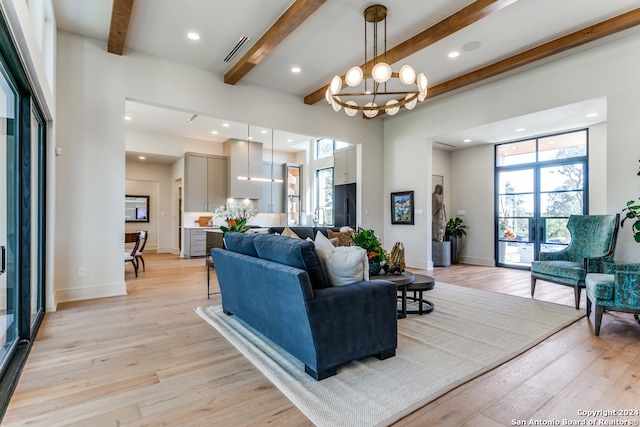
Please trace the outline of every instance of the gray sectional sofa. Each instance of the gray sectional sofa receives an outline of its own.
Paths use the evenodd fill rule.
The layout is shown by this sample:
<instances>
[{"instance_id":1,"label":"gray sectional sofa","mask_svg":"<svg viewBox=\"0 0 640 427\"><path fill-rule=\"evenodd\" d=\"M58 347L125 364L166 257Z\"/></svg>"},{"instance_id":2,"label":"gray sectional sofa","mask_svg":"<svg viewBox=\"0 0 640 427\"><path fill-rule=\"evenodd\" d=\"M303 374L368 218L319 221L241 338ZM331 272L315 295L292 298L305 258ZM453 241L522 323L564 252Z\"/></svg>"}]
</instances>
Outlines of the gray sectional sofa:
<instances>
[{"instance_id":1,"label":"gray sectional sofa","mask_svg":"<svg viewBox=\"0 0 640 427\"><path fill-rule=\"evenodd\" d=\"M331 287L312 242L273 234L248 234L231 232L225 235L226 250L217 248L211 250L221 291L223 310L227 315L234 315L303 362L307 373L318 381L336 374L338 365L372 355L382 359L394 356L397 343L396 285L385 280L363 281L343 286Z\"/></svg>"}]
</instances>

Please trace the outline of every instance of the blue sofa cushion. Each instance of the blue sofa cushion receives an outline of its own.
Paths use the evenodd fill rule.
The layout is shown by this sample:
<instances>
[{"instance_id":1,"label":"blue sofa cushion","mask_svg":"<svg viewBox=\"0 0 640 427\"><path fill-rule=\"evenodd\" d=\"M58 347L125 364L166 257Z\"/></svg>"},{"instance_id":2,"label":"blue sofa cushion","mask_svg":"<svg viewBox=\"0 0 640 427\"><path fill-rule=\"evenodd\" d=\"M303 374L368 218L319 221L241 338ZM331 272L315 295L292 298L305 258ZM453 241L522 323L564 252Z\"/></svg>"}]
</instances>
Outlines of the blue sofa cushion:
<instances>
[{"instance_id":1,"label":"blue sofa cushion","mask_svg":"<svg viewBox=\"0 0 640 427\"><path fill-rule=\"evenodd\" d=\"M250 234L235 232L227 232L224 236L224 241L226 249L235 252L254 257L258 257L258 253L255 248L254 243L254 239L259 234Z\"/></svg>"},{"instance_id":2,"label":"blue sofa cushion","mask_svg":"<svg viewBox=\"0 0 640 427\"><path fill-rule=\"evenodd\" d=\"M312 289L322 289L330 286L323 266L315 249L315 245L311 242L303 240L271 234L265 235L257 235L253 241L256 250L260 258L305 270L308 274Z\"/></svg>"}]
</instances>

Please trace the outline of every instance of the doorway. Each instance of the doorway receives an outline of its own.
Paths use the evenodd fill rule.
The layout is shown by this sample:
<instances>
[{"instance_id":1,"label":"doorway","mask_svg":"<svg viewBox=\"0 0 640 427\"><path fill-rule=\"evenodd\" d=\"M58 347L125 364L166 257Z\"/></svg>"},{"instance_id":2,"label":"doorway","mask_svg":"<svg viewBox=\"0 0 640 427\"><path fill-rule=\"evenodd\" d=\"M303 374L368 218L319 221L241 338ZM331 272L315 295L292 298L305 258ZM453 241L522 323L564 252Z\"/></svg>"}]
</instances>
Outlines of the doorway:
<instances>
[{"instance_id":1,"label":"doorway","mask_svg":"<svg viewBox=\"0 0 640 427\"><path fill-rule=\"evenodd\" d=\"M518 268L529 268L532 260L538 259L540 251L560 251L569 244L571 237L565 226L571 214L588 214L587 194L588 130L584 130L552 135L497 145L495 151L495 164L496 212L495 216L496 258L498 266Z\"/></svg>"}]
</instances>

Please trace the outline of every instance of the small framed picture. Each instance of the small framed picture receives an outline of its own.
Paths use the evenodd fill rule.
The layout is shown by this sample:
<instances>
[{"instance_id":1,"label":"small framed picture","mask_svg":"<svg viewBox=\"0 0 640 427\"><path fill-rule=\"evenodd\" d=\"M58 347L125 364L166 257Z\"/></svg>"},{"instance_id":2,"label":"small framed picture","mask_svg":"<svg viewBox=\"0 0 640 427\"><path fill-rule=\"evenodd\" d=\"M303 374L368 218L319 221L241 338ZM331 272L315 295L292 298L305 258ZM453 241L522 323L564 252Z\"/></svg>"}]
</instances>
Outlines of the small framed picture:
<instances>
[{"instance_id":1,"label":"small framed picture","mask_svg":"<svg viewBox=\"0 0 640 427\"><path fill-rule=\"evenodd\" d=\"M392 224L405 224L414 225L414 191L405 191L403 192L397 192L391 193L391 220Z\"/></svg>"}]
</instances>

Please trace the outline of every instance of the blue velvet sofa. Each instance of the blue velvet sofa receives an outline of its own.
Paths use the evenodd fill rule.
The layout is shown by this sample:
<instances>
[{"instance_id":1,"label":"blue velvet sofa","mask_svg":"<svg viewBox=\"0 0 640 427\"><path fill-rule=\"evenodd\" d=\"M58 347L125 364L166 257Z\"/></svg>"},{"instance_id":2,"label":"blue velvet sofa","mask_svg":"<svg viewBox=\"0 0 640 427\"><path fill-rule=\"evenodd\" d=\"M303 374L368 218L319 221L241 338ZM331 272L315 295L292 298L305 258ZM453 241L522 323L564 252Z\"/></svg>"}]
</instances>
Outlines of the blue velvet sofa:
<instances>
[{"instance_id":1,"label":"blue velvet sofa","mask_svg":"<svg viewBox=\"0 0 640 427\"><path fill-rule=\"evenodd\" d=\"M223 311L228 315L234 315L303 362L307 373L317 380L335 375L339 365L368 356L374 356L383 359L394 356L397 343L396 285L384 280L364 281L337 287L330 286L323 267L312 242L273 234L247 234L230 232L225 235L226 250L214 247L211 251L221 292Z\"/></svg>"}]
</instances>

